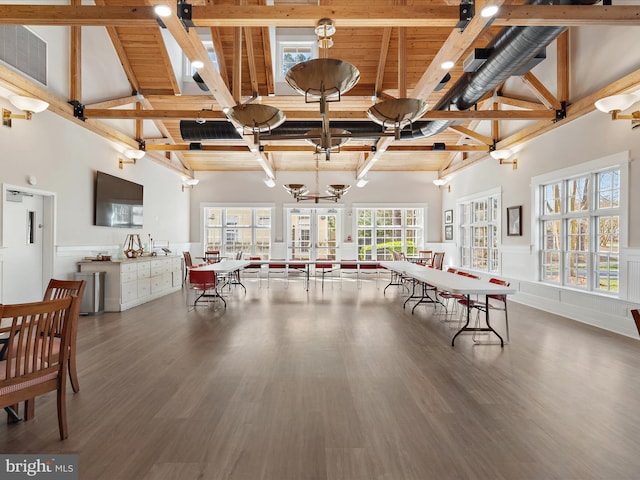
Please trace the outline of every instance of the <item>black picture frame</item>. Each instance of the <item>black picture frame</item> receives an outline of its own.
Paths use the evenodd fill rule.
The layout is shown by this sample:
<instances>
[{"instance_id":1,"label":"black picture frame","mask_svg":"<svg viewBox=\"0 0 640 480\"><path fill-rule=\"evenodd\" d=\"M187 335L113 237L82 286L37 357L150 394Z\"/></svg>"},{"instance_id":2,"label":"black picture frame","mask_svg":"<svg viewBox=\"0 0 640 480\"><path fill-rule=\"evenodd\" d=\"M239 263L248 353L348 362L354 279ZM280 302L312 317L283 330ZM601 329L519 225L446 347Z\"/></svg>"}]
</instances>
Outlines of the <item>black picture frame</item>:
<instances>
[{"instance_id":1,"label":"black picture frame","mask_svg":"<svg viewBox=\"0 0 640 480\"><path fill-rule=\"evenodd\" d=\"M444 230L445 238L447 241L453 240L453 225L446 225Z\"/></svg>"},{"instance_id":2,"label":"black picture frame","mask_svg":"<svg viewBox=\"0 0 640 480\"><path fill-rule=\"evenodd\" d=\"M447 224L453 224L453 210L445 210L444 213L444 223Z\"/></svg>"},{"instance_id":3,"label":"black picture frame","mask_svg":"<svg viewBox=\"0 0 640 480\"><path fill-rule=\"evenodd\" d=\"M507 207L507 236L522 236L522 206Z\"/></svg>"}]
</instances>

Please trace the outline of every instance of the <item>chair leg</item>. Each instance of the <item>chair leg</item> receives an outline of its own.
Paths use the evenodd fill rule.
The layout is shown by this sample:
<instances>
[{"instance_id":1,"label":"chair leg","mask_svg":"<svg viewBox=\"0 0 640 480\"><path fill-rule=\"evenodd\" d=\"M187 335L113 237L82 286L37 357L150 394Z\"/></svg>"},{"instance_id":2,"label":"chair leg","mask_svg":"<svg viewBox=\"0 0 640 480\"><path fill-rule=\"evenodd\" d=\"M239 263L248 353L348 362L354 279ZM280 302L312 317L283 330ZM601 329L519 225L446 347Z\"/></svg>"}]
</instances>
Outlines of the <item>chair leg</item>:
<instances>
[{"instance_id":1,"label":"chair leg","mask_svg":"<svg viewBox=\"0 0 640 480\"><path fill-rule=\"evenodd\" d=\"M58 419L60 438L61 440L65 440L68 436L67 420L66 409L66 379L64 375L62 375L62 381L59 382L59 386L57 390L57 399Z\"/></svg>"},{"instance_id":2,"label":"chair leg","mask_svg":"<svg viewBox=\"0 0 640 480\"><path fill-rule=\"evenodd\" d=\"M7 424L10 424L17 423L23 420L18 416L19 408L19 404L16 404L5 407L5 409L7 413Z\"/></svg>"},{"instance_id":3,"label":"chair leg","mask_svg":"<svg viewBox=\"0 0 640 480\"><path fill-rule=\"evenodd\" d=\"M80 389L78 377L77 372L76 360L75 349L71 350L68 365L69 376L74 393L78 393Z\"/></svg>"},{"instance_id":4,"label":"chair leg","mask_svg":"<svg viewBox=\"0 0 640 480\"><path fill-rule=\"evenodd\" d=\"M24 405L25 406L24 413L24 420L27 421L33 419L35 416L35 397L27 400L25 400Z\"/></svg>"}]
</instances>

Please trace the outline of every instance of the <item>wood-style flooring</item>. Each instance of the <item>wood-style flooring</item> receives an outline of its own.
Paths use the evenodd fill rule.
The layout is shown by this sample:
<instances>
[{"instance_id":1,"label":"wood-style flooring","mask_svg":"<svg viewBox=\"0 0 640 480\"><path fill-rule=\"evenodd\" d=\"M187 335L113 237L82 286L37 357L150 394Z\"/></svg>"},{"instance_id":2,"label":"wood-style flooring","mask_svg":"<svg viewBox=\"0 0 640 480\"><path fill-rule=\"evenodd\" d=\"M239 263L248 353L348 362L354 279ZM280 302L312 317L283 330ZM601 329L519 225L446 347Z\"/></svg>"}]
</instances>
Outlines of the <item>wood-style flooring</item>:
<instances>
[{"instance_id":1,"label":"wood-style flooring","mask_svg":"<svg viewBox=\"0 0 640 480\"><path fill-rule=\"evenodd\" d=\"M236 288L227 299L226 311L218 304L188 311L183 291L130 310L80 318L78 341L79 394L68 393L69 440L58 440L55 393L37 398L35 420L12 425L0 424L0 453L79 453L81 480L440 480L453 479L528 480L640 479L640 342L510 302L511 343L504 347L474 344L471 334L460 335L453 349L449 343L454 330L434 314L431 306L418 306L414 315L402 308L403 292L392 286L383 297L384 280L365 280L360 290L354 281L319 283L305 291L301 281L272 280L270 289L265 281L246 280L247 294ZM504 332L503 320L496 315L495 326Z\"/></svg>"}]
</instances>

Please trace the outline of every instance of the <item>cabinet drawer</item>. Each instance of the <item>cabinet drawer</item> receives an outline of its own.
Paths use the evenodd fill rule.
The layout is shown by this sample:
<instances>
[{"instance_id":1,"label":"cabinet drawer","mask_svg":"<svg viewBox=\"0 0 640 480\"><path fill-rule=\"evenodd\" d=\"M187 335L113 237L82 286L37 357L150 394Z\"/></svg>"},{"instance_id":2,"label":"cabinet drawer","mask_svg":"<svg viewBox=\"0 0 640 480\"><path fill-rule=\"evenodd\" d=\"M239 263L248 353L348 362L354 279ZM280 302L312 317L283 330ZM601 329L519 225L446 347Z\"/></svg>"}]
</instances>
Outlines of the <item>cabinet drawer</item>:
<instances>
[{"instance_id":1,"label":"cabinet drawer","mask_svg":"<svg viewBox=\"0 0 640 480\"><path fill-rule=\"evenodd\" d=\"M152 262L146 262L138 264L137 274L137 278L149 278L151 275L151 268L150 263Z\"/></svg>"},{"instance_id":2,"label":"cabinet drawer","mask_svg":"<svg viewBox=\"0 0 640 480\"><path fill-rule=\"evenodd\" d=\"M135 269L132 271L125 271L123 268L121 271L121 282L124 284L133 281L137 280L137 270Z\"/></svg>"},{"instance_id":3,"label":"cabinet drawer","mask_svg":"<svg viewBox=\"0 0 640 480\"><path fill-rule=\"evenodd\" d=\"M151 293L154 294L162 291L167 290L172 287L172 276L169 274L165 274L163 275L155 276L151 278Z\"/></svg>"},{"instance_id":4,"label":"cabinet drawer","mask_svg":"<svg viewBox=\"0 0 640 480\"><path fill-rule=\"evenodd\" d=\"M149 296L151 292L151 282L150 278L145 278L147 279L139 279L137 282L137 290L138 298L143 298Z\"/></svg>"},{"instance_id":5,"label":"cabinet drawer","mask_svg":"<svg viewBox=\"0 0 640 480\"><path fill-rule=\"evenodd\" d=\"M138 284L137 280L133 280L135 281L123 282L122 284L121 299L121 303L126 303L134 300L138 298Z\"/></svg>"},{"instance_id":6,"label":"cabinet drawer","mask_svg":"<svg viewBox=\"0 0 640 480\"><path fill-rule=\"evenodd\" d=\"M138 265L136 262L123 262L120 266L120 270L122 274L127 273L134 273L137 271Z\"/></svg>"}]
</instances>

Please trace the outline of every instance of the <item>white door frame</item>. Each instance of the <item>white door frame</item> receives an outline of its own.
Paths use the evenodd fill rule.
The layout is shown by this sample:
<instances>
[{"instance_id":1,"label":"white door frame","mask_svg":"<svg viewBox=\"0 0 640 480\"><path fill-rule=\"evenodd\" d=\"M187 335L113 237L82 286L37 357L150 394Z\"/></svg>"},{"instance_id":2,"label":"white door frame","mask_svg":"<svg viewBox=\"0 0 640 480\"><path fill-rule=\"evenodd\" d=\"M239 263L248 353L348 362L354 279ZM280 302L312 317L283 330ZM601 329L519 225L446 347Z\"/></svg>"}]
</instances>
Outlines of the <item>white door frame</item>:
<instances>
[{"instance_id":1,"label":"white door frame","mask_svg":"<svg viewBox=\"0 0 640 480\"><path fill-rule=\"evenodd\" d=\"M0 201L2 221L0 225L0 303L3 299L4 285L4 256L12 254L7 249L4 239L4 233L9 226L6 224L7 220L4 214L6 209L5 205L8 191L17 191L29 194L43 196L43 202L42 237L43 241L42 264L42 283L43 287L47 285L49 279L53 278L54 266L54 256L56 232L56 220L55 216L56 206L56 194L52 192L3 183L2 186L2 203Z\"/></svg>"}]
</instances>

